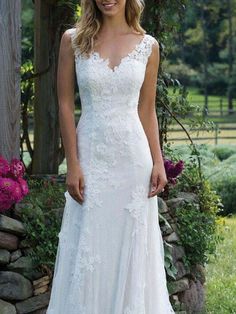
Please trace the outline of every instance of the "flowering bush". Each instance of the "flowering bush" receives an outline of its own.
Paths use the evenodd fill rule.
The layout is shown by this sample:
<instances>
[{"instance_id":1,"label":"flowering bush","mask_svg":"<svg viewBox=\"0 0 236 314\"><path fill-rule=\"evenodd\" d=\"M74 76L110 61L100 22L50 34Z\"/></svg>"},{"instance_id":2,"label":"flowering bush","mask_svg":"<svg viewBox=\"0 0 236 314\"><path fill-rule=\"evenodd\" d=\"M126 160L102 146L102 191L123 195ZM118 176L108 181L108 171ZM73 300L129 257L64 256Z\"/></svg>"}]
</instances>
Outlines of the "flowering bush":
<instances>
[{"instance_id":1,"label":"flowering bush","mask_svg":"<svg viewBox=\"0 0 236 314\"><path fill-rule=\"evenodd\" d=\"M183 160L180 160L176 163L168 159L165 159L164 162L165 169L167 178L168 179L168 183L175 185L177 180L177 177L180 175L184 168L184 164Z\"/></svg>"},{"instance_id":2,"label":"flowering bush","mask_svg":"<svg viewBox=\"0 0 236 314\"><path fill-rule=\"evenodd\" d=\"M164 165L166 173L166 178L167 176L168 183L165 187L164 192L162 192L162 195L161 195L163 199L168 199L170 190L170 185L175 185L177 182L177 178L182 172L184 168L184 161L182 160L177 161L179 162L174 163L172 160L164 158Z\"/></svg>"},{"instance_id":3,"label":"flowering bush","mask_svg":"<svg viewBox=\"0 0 236 314\"><path fill-rule=\"evenodd\" d=\"M17 203L22 200L24 196L28 194L29 191L27 182L22 178L25 172L25 168L23 163L19 160L15 158L12 159L10 163L0 155L0 212L8 210L13 204Z\"/></svg>"}]
</instances>

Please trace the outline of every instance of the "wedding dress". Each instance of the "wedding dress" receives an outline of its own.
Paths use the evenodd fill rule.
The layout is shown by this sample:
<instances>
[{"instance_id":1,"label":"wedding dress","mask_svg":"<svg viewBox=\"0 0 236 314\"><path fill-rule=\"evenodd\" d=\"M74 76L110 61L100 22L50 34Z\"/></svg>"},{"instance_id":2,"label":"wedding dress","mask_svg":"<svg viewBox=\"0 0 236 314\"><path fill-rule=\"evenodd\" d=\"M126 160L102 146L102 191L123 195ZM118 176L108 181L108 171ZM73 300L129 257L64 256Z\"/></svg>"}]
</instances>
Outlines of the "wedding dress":
<instances>
[{"instance_id":1,"label":"wedding dress","mask_svg":"<svg viewBox=\"0 0 236 314\"><path fill-rule=\"evenodd\" d=\"M146 66L155 38L146 33L131 52L121 59L120 64L111 69L108 59L104 59L94 50L87 59L75 49L75 64L77 81L81 98L82 114L76 129L77 139L78 155L85 179L84 201L82 205L75 201L66 190L65 194L66 202L61 225L50 300L46 314L169 314L174 312L170 303L166 283L166 275L164 267L164 247L159 225L157 196L148 199L149 185L153 163L148 141L137 112L140 89L144 79ZM68 30L73 38L76 29Z\"/></svg>"}]
</instances>

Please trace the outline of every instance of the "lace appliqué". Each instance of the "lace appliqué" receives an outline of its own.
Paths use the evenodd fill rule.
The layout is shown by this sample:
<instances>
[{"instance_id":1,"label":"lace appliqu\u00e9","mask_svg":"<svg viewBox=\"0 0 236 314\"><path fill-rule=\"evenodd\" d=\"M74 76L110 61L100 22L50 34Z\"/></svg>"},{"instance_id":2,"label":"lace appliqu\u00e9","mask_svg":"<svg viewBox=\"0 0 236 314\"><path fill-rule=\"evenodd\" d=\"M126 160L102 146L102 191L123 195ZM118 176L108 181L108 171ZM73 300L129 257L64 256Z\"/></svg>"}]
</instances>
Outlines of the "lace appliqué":
<instances>
[{"instance_id":1,"label":"lace appliqu\u00e9","mask_svg":"<svg viewBox=\"0 0 236 314\"><path fill-rule=\"evenodd\" d=\"M109 58L102 58L98 52L94 51L90 53L89 57L85 57L81 55L78 47L74 48L75 59L79 58L86 61L86 60L91 59L93 63L95 61L105 66L105 68L113 73L115 73L124 65L131 60L136 60L141 62L146 65L148 59L151 54L152 50L152 46L156 41L156 39L150 35L146 34L145 34L142 40L137 44L136 44L134 49L129 53L120 59L120 63L112 68L110 67L109 62Z\"/></svg>"},{"instance_id":2,"label":"lace appliqu\u00e9","mask_svg":"<svg viewBox=\"0 0 236 314\"><path fill-rule=\"evenodd\" d=\"M147 223L148 203L148 192L147 188L143 185L138 185L131 193L131 201L123 208L126 210L130 213L131 217L135 220L135 226L132 233L132 237L141 232L142 232L146 233L147 227Z\"/></svg>"}]
</instances>

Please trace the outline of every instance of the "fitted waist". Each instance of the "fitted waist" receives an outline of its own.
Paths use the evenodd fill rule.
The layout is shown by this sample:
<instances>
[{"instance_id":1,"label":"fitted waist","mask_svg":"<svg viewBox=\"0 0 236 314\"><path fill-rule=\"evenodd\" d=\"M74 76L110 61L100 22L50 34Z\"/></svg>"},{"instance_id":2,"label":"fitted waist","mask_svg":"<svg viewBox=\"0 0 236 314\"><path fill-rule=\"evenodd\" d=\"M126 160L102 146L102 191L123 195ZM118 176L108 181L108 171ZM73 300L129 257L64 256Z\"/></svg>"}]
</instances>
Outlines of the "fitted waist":
<instances>
[{"instance_id":1,"label":"fitted waist","mask_svg":"<svg viewBox=\"0 0 236 314\"><path fill-rule=\"evenodd\" d=\"M108 100L110 101L103 100L105 101L96 101L96 102L92 100L90 102L86 101L81 101L82 114L89 115L102 115L107 114L105 115L114 114L120 114L131 113L137 111L138 105L138 100L136 100L128 101L121 98L119 101L115 100L116 101Z\"/></svg>"},{"instance_id":2,"label":"fitted waist","mask_svg":"<svg viewBox=\"0 0 236 314\"><path fill-rule=\"evenodd\" d=\"M82 113L76 128L86 132L89 131L95 131L97 132L102 131L109 132L109 130L118 130L124 133L133 129L139 129L140 127L141 121L140 121L137 108L127 108L123 111L116 108L104 111L82 111Z\"/></svg>"},{"instance_id":3,"label":"fitted waist","mask_svg":"<svg viewBox=\"0 0 236 314\"><path fill-rule=\"evenodd\" d=\"M134 107L116 108L118 107L111 108L113 107L96 109L86 108L82 108L82 111L80 119L90 119L95 120L93 119L98 119L102 121L108 119L112 119L123 118L127 117L128 118L137 117L138 115L138 108L133 106Z\"/></svg>"}]
</instances>

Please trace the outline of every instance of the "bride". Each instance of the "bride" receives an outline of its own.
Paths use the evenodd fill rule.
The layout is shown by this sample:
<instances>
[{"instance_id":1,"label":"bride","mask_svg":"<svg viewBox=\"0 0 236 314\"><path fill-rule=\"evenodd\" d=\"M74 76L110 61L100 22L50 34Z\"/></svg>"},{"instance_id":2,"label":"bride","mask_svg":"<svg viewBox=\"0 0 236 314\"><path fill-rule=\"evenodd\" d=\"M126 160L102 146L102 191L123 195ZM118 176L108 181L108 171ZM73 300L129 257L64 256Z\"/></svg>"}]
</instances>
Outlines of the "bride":
<instances>
[{"instance_id":1,"label":"bride","mask_svg":"<svg viewBox=\"0 0 236 314\"><path fill-rule=\"evenodd\" d=\"M157 196L164 188L167 182L159 141L159 130L155 107L156 88L160 55L158 41L141 27L140 18L144 5L142 0L81 0L82 14L80 21L74 27L64 32L61 40L58 70L58 92L60 125L67 163L66 191L65 196L66 200L60 233L50 299L47 314L163 314L174 313L168 295L164 265L164 247L159 225ZM82 114L76 128L74 118L74 71L81 100Z\"/></svg>"}]
</instances>

